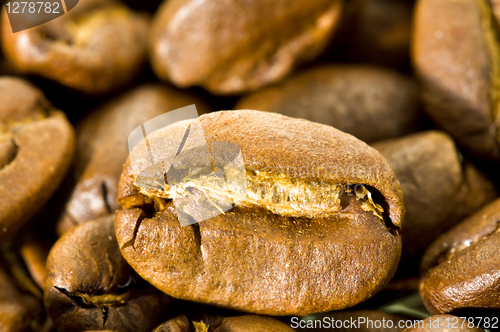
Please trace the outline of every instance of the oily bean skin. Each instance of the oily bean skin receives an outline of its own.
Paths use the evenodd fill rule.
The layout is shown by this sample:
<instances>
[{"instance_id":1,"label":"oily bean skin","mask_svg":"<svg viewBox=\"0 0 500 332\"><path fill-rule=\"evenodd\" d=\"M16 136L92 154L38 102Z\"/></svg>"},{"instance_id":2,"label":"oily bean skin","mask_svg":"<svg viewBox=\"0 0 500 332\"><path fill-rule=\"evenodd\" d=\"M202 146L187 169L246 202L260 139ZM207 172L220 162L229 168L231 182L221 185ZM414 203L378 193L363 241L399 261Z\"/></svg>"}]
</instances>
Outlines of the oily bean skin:
<instances>
[{"instance_id":1,"label":"oily bean skin","mask_svg":"<svg viewBox=\"0 0 500 332\"><path fill-rule=\"evenodd\" d=\"M77 6L63 16L40 26L15 33L5 33L2 40L3 49L5 56L15 69L21 73L34 74L56 81L65 86L90 94L103 94L126 84L136 76L145 63L147 54L148 18L140 14L136 14L114 0L80 0ZM3 27L4 31L11 31L8 21L4 12Z\"/></svg>"},{"instance_id":2,"label":"oily bean skin","mask_svg":"<svg viewBox=\"0 0 500 332\"><path fill-rule=\"evenodd\" d=\"M498 69L500 59L497 54L500 42L493 32L495 23L487 0L418 0L415 11L412 56L416 73L422 84L423 101L428 114L439 127L450 134L464 147L472 153L481 157L500 160L499 129L500 120L498 111Z\"/></svg>"},{"instance_id":3,"label":"oily bean skin","mask_svg":"<svg viewBox=\"0 0 500 332\"><path fill-rule=\"evenodd\" d=\"M64 212L57 223L56 229L59 234L66 232L72 227L86 221L93 220L113 212L120 207L116 201L118 183L122 169L128 155L128 148L127 143L129 134L138 126L147 121L166 112L195 103L200 114L206 113L209 109L207 105L194 95L167 86L150 84L142 86L134 89L95 110L81 122L77 128L77 145L73 173L70 174L76 183L65 206Z\"/></svg>"},{"instance_id":4,"label":"oily bean skin","mask_svg":"<svg viewBox=\"0 0 500 332\"><path fill-rule=\"evenodd\" d=\"M99 329L108 329L120 331L149 331L168 316L171 308L172 300L143 282L130 267L121 256L116 241L113 225L114 215L110 215L99 220L87 222L74 228L59 239L51 250L47 263L48 275L44 293L44 302L48 313L53 320L58 331L69 331Z\"/></svg>"},{"instance_id":5,"label":"oily bean skin","mask_svg":"<svg viewBox=\"0 0 500 332\"><path fill-rule=\"evenodd\" d=\"M423 326L418 326L411 328L404 329L402 332L447 332L451 331L462 332L484 332L484 330L480 328L474 327L467 327L468 321L456 316L448 315L434 315L434 316L427 318L422 322Z\"/></svg>"},{"instance_id":6,"label":"oily bean skin","mask_svg":"<svg viewBox=\"0 0 500 332\"><path fill-rule=\"evenodd\" d=\"M420 259L421 251L443 232L494 199L497 195L494 185L474 166L470 162L461 161L453 141L446 133L435 131L428 131L410 135L405 137L378 142L372 145L376 149L383 155L391 166L399 181L404 195L406 213L405 226L402 232L403 251L402 256L402 264L411 264L418 267L416 259Z\"/></svg>"},{"instance_id":7,"label":"oily bean skin","mask_svg":"<svg viewBox=\"0 0 500 332\"><path fill-rule=\"evenodd\" d=\"M390 70L366 66L352 66L324 65L313 68L291 77L279 84L262 89L243 98L234 108L239 109L254 109L264 111L280 113L288 116L301 118L330 125L340 130L353 135L366 142L371 142L392 137L398 137L414 131L418 113L418 97L416 85L410 79Z\"/></svg>"},{"instance_id":8,"label":"oily bean skin","mask_svg":"<svg viewBox=\"0 0 500 332\"><path fill-rule=\"evenodd\" d=\"M195 332L199 331L214 332L290 332L294 330L287 325L275 319L269 317L252 315L248 315L232 317L220 318L212 321L200 320L193 318L189 319L184 315L180 315L158 326L153 332Z\"/></svg>"},{"instance_id":9,"label":"oily bean skin","mask_svg":"<svg viewBox=\"0 0 500 332\"><path fill-rule=\"evenodd\" d=\"M272 175L289 166L300 171L293 178L344 183L364 183L380 193L385 209L385 222L370 211L365 211L355 196L343 195L340 199L341 211L324 217L289 217L279 212L274 213L264 204L251 206L237 205L231 210L195 225L180 227L172 201L166 201L164 208L153 215L146 215L148 197L140 193L134 184L135 178L149 161L144 143L138 145L125 165L120 182L118 200L125 209L118 211L115 223L118 241L123 255L140 275L161 290L174 297L255 313L273 315L302 315L348 307L369 298L382 288L393 275L399 258L401 242L398 232L403 220L402 196L396 180L388 165L376 151L360 141L331 127L272 113L252 111L229 111L206 114L200 118L207 143L226 142L237 144L241 150L246 167L258 170L267 169ZM175 139L183 137L189 122L179 122L149 136L149 145L166 157L163 162L170 166L169 152ZM327 171L323 165L338 166L337 172ZM340 168L344 165L357 165L357 170ZM376 171L370 172L370 166L375 166ZM309 172L304 171L307 161Z\"/></svg>"},{"instance_id":10,"label":"oily bean skin","mask_svg":"<svg viewBox=\"0 0 500 332\"><path fill-rule=\"evenodd\" d=\"M154 70L158 77L168 80L181 87L200 85L215 94L233 94L255 89L267 84L278 81L291 71L297 63L314 58L322 51L336 27L343 3L341 0L322 0L274 1L271 7L268 1L260 0L243 3L212 0L199 3L192 0L164 1L156 14L153 25L150 46L151 62Z\"/></svg>"},{"instance_id":11,"label":"oily bean skin","mask_svg":"<svg viewBox=\"0 0 500 332\"><path fill-rule=\"evenodd\" d=\"M500 310L500 253L498 249L500 245L499 221L500 217L500 199L497 199L450 230L439 237L427 250L422 260L422 268L426 274L420 285L420 292L423 302L429 311L436 314L448 313L458 309L469 310L480 308L495 310Z\"/></svg>"},{"instance_id":12,"label":"oily bean skin","mask_svg":"<svg viewBox=\"0 0 500 332\"><path fill-rule=\"evenodd\" d=\"M0 181L2 185L0 189L0 243L11 236L45 204L58 187L67 170L72 158L74 149L74 131L63 113L53 108L39 90L22 80L5 77L1 77L0 82L0 130L2 134L0 138L0 164L4 167L0 168Z\"/></svg>"}]
</instances>

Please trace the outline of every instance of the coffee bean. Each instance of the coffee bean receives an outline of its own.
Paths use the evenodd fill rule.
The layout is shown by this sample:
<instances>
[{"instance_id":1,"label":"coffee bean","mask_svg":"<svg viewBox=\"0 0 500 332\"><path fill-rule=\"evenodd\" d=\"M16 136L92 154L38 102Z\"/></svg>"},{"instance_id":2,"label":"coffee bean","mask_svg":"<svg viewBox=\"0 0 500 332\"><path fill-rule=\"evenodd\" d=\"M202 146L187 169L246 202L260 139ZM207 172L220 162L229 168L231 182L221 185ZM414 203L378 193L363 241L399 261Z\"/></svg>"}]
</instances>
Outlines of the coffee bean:
<instances>
[{"instance_id":1,"label":"coffee bean","mask_svg":"<svg viewBox=\"0 0 500 332\"><path fill-rule=\"evenodd\" d=\"M236 105L236 109L252 109L279 113L289 116L307 119L313 121L330 125L344 132L349 133L366 142L370 142L392 137L398 137L414 131L416 125L418 112L418 96L416 86L412 80L397 73L389 70L374 67L355 65L325 65L313 68L291 77L279 84L262 89L245 97Z\"/></svg>"},{"instance_id":2,"label":"coffee bean","mask_svg":"<svg viewBox=\"0 0 500 332\"><path fill-rule=\"evenodd\" d=\"M232 154L231 148L235 145L240 148L244 162L243 175L249 185L241 196L223 190L201 177L193 178L190 191L193 199L201 190L226 197L235 203L234 208L198 224L181 227L177 217L191 213L192 219L204 211L197 206L176 211L169 190L145 186L151 178L141 175L151 160L144 141L135 148L124 167L119 186L118 201L126 209L117 211L116 225L117 237L123 255L138 273L157 288L174 297L255 313L274 315L300 315L348 307L365 300L381 289L393 275L400 255L400 229L404 213L399 185L388 164L376 151L354 137L327 126L271 113L252 111L231 111L205 114L200 119L206 141L211 146L214 165L219 165L221 155L225 157ZM147 137L154 156L162 156L166 170L172 165L178 169L203 167L203 151L194 149L178 153L182 139L187 136L185 145L194 144L196 122L182 121L158 131Z\"/></svg>"},{"instance_id":3,"label":"coffee bean","mask_svg":"<svg viewBox=\"0 0 500 332\"><path fill-rule=\"evenodd\" d=\"M0 243L11 236L45 204L60 184L71 161L74 148L74 132L63 113L53 108L40 91L25 81L13 78L1 77L0 85L0 130L3 134L0 138L0 196Z\"/></svg>"},{"instance_id":4,"label":"coffee bean","mask_svg":"<svg viewBox=\"0 0 500 332\"><path fill-rule=\"evenodd\" d=\"M125 85L136 76L144 64L146 59L148 30L148 18L142 15L134 13L116 1L80 0L75 8L57 19L36 27L15 33L5 33L2 37L2 43L6 58L14 67L17 71L28 74L35 74L58 82L71 88L91 94L101 94ZM8 20L4 12L3 23L3 30L10 31Z\"/></svg>"},{"instance_id":5,"label":"coffee bean","mask_svg":"<svg viewBox=\"0 0 500 332\"><path fill-rule=\"evenodd\" d=\"M482 157L500 159L500 133L498 129L500 122L500 114L498 110L498 81L500 64L499 41L496 31L497 20L494 18L493 11L498 5L487 0L419 0L416 7L412 54L416 73L421 81L423 90L423 98L428 114L440 128L448 132L464 147L471 152Z\"/></svg>"},{"instance_id":6,"label":"coffee bean","mask_svg":"<svg viewBox=\"0 0 500 332\"><path fill-rule=\"evenodd\" d=\"M499 230L500 210L500 200L497 199L450 230L439 237L427 250L422 260L422 268L426 274L420 286L420 292L424 303L430 312L436 314L449 313L460 309L466 313L478 308L500 310L500 278L496 272L500 269L499 258L500 234Z\"/></svg>"},{"instance_id":7,"label":"coffee bean","mask_svg":"<svg viewBox=\"0 0 500 332\"><path fill-rule=\"evenodd\" d=\"M19 243L19 253L23 261L26 268L34 282L40 289L44 288L47 277L46 264L47 257L52 243L45 239L39 237L32 232L26 231L20 236Z\"/></svg>"},{"instance_id":8,"label":"coffee bean","mask_svg":"<svg viewBox=\"0 0 500 332\"><path fill-rule=\"evenodd\" d=\"M402 257L402 264L409 266L412 272L418 273L418 265L422 252L435 238L461 220L496 198L497 194L493 184L473 165L467 161L462 161L453 141L447 134L436 131L428 131L410 135L405 137L378 142L372 145L383 155L391 166L399 181L403 192L406 212L405 225L402 231L403 252Z\"/></svg>"},{"instance_id":9,"label":"coffee bean","mask_svg":"<svg viewBox=\"0 0 500 332\"><path fill-rule=\"evenodd\" d=\"M100 220L90 221L75 227L60 238L51 250L47 261L48 277L44 293L44 300L47 311L53 320L58 331L70 331L94 329L108 329L122 331L149 331L170 315L172 300L141 280L120 255L114 231L114 215L110 215Z\"/></svg>"},{"instance_id":10,"label":"coffee bean","mask_svg":"<svg viewBox=\"0 0 500 332\"><path fill-rule=\"evenodd\" d=\"M128 92L93 111L77 128L77 147L72 178L76 184L70 195L64 211L57 225L57 230L60 235L78 224L104 216L115 211L119 206L116 200L118 183L122 169L128 155L128 136L137 126L168 111L195 103L200 114L207 112L209 108L206 104L194 95L161 85L144 85Z\"/></svg>"},{"instance_id":11,"label":"coffee bean","mask_svg":"<svg viewBox=\"0 0 500 332\"><path fill-rule=\"evenodd\" d=\"M27 289L23 289L14 276L11 274L7 264L0 256L0 330L5 331L19 332L26 331L47 331L51 324L47 324L42 302L35 295L30 293Z\"/></svg>"},{"instance_id":12,"label":"coffee bean","mask_svg":"<svg viewBox=\"0 0 500 332\"><path fill-rule=\"evenodd\" d=\"M215 94L233 94L255 89L264 85L278 81L291 71L296 64L316 57L324 48L337 24L343 4L342 0L297 0L292 3L282 0L271 3L261 0L244 3L212 0L199 3L195 1L174 0L164 2L158 11L153 23L150 47L152 67L160 79L168 80L181 87L200 85Z\"/></svg>"}]
</instances>

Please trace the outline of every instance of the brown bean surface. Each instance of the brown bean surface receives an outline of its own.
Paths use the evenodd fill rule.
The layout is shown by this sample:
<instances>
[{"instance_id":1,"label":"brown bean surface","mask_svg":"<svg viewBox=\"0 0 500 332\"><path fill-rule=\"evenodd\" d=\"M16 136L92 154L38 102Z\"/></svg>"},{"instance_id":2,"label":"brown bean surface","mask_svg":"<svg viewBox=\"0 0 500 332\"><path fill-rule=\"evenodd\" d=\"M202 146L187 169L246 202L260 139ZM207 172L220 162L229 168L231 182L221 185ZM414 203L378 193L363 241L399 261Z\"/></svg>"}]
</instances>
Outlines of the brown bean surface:
<instances>
[{"instance_id":1,"label":"brown bean surface","mask_svg":"<svg viewBox=\"0 0 500 332\"><path fill-rule=\"evenodd\" d=\"M272 7L266 0L257 0L249 2L223 2L215 0L200 2L192 0L174 0L164 2L156 14L153 25L150 46L150 56L153 68L158 77L168 80L181 87L200 85L215 94L231 94L245 92L279 80L289 73L297 63L314 58L323 50L337 25L343 4L342 0L297 0L292 3L282 0L273 2Z\"/></svg>"},{"instance_id":2,"label":"brown bean surface","mask_svg":"<svg viewBox=\"0 0 500 332\"><path fill-rule=\"evenodd\" d=\"M375 67L358 65L325 65L316 67L290 77L279 84L259 90L246 96L237 103L235 109L253 109L263 111L273 112L326 124L353 135L366 142L371 142L392 137L398 137L411 132L415 130L418 116L418 89L412 80L394 71Z\"/></svg>"},{"instance_id":3,"label":"brown bean surface","mask_svg":"<svg viewBox=\"0 0 500 332\"><path fill-rule=\"evenodd\" d=\"M103 94L129 83L139 72L145 63L147 55L147 39L149 31L149 20L146 16L133 12L115 0L80 0L77 6L62 17L39 26L12 34L5 10L3 14L3 28L2 45L5 56L15 69L21 73L34 74L56 81L65 86L90 94Z\"/></svg>"},{"instance_id":4,"label":"brown bean surface","mask_svg":"<svg viewBox=\"0 0 500 332\"><path fill-rule=\"evenodd\" d=\"M233 209L195 225L181 227L171 200L161 201L160 191L142 191L135 181L150 161L144 142L136 147L126 164L120 181L118 199L125 209L117 212L116 233L122 254L140 275L157 287L173 297L256 313L278 315L300 315L348 307L367 299L381 289L393 275L400 255L399 229L403 220L402 198L400 188L389 166L376 151L354 137L327 126L270 113L253 111L231 111L206 114L200 118L207 143L225 142L235 144L242 150L249 183L246 197L251 197L255 187L271 185L282 182L285 193L290 187L287 182L299 184L297 198L270 203L270 193L264 192L254 201L244 199L236 202ZM163 162L167 167L175 161L177 167L201 167L196 159L174 160L182 136L189 135L192 122L184 121L156 132L147 139L154 154L164 156ZM368 190L363 197L346 193L338 196L334 193L321 200L321 188L313 189L314 182L324 185L331 183L360 183L373 190L374 199L383 206L383 215L378 215ZM254 176L252 171L265 177ZM344 165L355 167L348 170Z\"/></svg>"},{"instance_id":5,"label":"brown bean surface","mask_svg":"<svg viewBox=\"0 0 500 332\"><path fill-rule=\"evenodd\" d=\"M500 200L497 199L450 230L439 237L427 250L422 261L422 268L426 274L421 283L420 290L423 302L431 313L449 313L460 308L464 311L483 308L499 311L500 307L500 261L499 257L500 235L499 229L500 213Z\"/></svg>"},{"instance_id":6,"label":"brown bean surface","mask_svg":"<svg viewBox=\"0 0 500 332\"><path fill-rule=\"evenodd\" d=\"M91 329L108 329L122 331L150 331L171 313L172 299L156 290L145 282L133 271L120 254L114 231L114 214L99 220L87 222L74 228L61 237L51 250L47 263L48 277L44 292L44 300L45 306L58 331L79 331Z\"/></svg>"},{"instance_id":7,"label":"brown bean surface","mask_svg":"<svg viewBox=\"0 0 500 332\"><path fill-rule=\"evenodd\" d=\"M0 159L0 242L10 237L44 205L56 190L64 177L72 158L74 149L74 133L73 129L62 112L56 109L46 100L41 91L21 79L6 77L0 77L0 86Z\"/></svg>"}]
</instances>

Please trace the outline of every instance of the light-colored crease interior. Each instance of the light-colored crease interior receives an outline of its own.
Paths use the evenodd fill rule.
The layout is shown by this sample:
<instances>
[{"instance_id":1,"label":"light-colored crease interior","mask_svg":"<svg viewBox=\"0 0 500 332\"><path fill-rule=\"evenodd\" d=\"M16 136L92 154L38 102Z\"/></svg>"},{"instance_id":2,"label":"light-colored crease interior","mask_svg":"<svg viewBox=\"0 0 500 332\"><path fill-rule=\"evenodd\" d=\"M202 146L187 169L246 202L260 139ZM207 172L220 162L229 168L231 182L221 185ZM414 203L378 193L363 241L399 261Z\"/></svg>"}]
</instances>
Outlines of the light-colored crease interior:
<instances>
[{"instance_id":1,"label":"light-colored crease interior","mask_svg":"<svg viewBox=\"0 0 500 332\"><path fill-rule=\"evenodd\" d=\"M363 184L351 185L319 181L310 181L294 178L282 173L277 174L246 169L246 184L244 188L227 186L225 179L212 175L185 176L182 180L160 189L155 189L143 184L155 182L150 179L136 178L136 185L140 192L150 198L158 197L173 200L183 198L191 194L193 188L202 192L216 208L218 201L228 201L238 207L260 207L282 216L293 217L318 218L332 216L342 211L341 194L355 195L357 200L361 202L361 208L365 211L369 211L382 220L383 208L373 201L372 194Z\"/></svg>"}]
</instances>

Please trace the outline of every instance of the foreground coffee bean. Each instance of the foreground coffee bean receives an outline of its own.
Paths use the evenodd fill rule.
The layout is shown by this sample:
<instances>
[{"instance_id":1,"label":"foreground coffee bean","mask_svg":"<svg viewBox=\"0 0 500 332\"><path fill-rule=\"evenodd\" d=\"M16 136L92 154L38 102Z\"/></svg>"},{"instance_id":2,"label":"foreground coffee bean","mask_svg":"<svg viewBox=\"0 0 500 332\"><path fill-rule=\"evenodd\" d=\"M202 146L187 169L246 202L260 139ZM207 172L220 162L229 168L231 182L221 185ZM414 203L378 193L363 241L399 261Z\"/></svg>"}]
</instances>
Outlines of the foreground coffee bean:
<instances>
[{"instance_id":1,"label":"foreground coffee bean","mask_svg":"<svg viewBox=\"0 0 500 332\"><path fill-rule=\"evenodd\" d=\"M80 0L75 8L57 19L36 27L15 33L11 33L5 10L2 24L3 31L10 31L2 35L2 44L5 56L18 72L29 74L35 74L58 82L66 86L91 94L102 94L126 84L136 76L144 64L147 56L148 18L132 12L118 2L111 0Z\"/></svg>"},{"instance_id":2,"label":"foreground coffee bean","mask_svg":"<svg viewBox=\"0 0 500 332\"><path fill-rule=\"evenodd\" d=\"M456 316L448 315L435 315L424 320L418 326L418 322L415 327L409 328L402 330L402 332L447 332L451 331L458 332L484 332L484 330L476 327L468 321L462 318Z\"/></svg>"},{"instance_id":3,"label":"foreground coffee bean","mask_svg":"<svg viewBox=\"0 0 500 332\"><path fill-rule=\"evenodd\" d=\"M229 182L230 192L211 181L202 171L167 188L156 186L165 177L162 170L157 179L148 176L145 168L154 169L144 141L135 148L126 163L119 185L118 201L126 209L117 211L115 225L121 253L138 273L157 288L174 297L255 313L274 315L303 315L348 307L365 300L380 290L394 274L400 255L401 245L399 232L403 219L402 195L397 181L389 166L380 154L361 141L332 127L271 113L254 111L228 111L206 114L199 118L207 142L211 148L212 159L201 149L190 149L197 134L197 121L181 121L157 131L148 137L149 146L166 169L185 170L216 167L216 173L224 171L227 177L232 178L236 169L225 162L235 156L234 146L240 148L243 158L243 182ZM205 212L200 206L223 198L235 203L233 208L200 223L181 227L178 217L195 218ZM169 196L186 187L193 196ZM191 208L190 198L197 198ZM201 190L209 195L204 199Z\"/></svg>"},{"instance_id":4,"label":"foreground coffee bean","mask_svg":"<svg viewBox=\"0 0 500 332\"><path fill-rule=\"evenodd\" d=\"M209 109L207 105L194 95L161 85L144 85L128 92L92 112L77 128L77 146L74 167L74 172L70 174L76 184L71 193L62 215L57 225L57 232L61 234L78 224L104 216L115 211L119 206L116 200L118 183L122 169L128 155L128 148L127 143L129 134L138 126L147 121L166 112L195 103L199 113L206 113Z\"/></svg>"},{"instance_id":5,"label":"foreground coffee bean","mask_svg":"<svg viewBox=\"0 0 500 332\"><path fill-rule=\"evenodd\" d=\"M154 71L160 78L168 80L181 87L200 85L216 94L233 94L255 89L267 84L278 81L291 71L296 64L313 58L321 52L329 40L337 24L342 7L343 0L297 0L292 3L282 0L271 3L263 0L255 0L250 3L226 2L211 0L200 3L193 0L170 0L164 2L158 11L154 20L150 45L151 60Z\"/></svg>"},{"instance_id":6,"label":"foreground coffee bean","mask_svg":"<svg viewBox=\"0 0 500 332\"><path fill-rule=\"evenodd\" d=\"M75 227L60 238L51 250L47 263L48 277L44 293L45 306L58 331L79 331L95 329L108 329L120 331L150 331L162 321L168 317L171 309L172 300L141 280L124 260L117 245L113 226L114 214L99 220L91 221Z\"/></svg>"},{"instance_id":7,"label":"foreground coffee bean","mask_svg":"<svg viewBox=\"0 0 500 332\"><path fill-rule=\"evenodd\" d=\"M387 140L371 145L383 155L391 166L399 181L403 192L406 212L405 223L402 233L403 251L401 264L414 264L413 272L418 273L418 265L423 249L444 231L448 229L486 204L494 200L497 194L493 184L474 166L470 162L462 161L452 139L447 134L436 131L428 131L410 135L402 138Z\"/></svg>"},{"instance_id":8,"label":"foreground coffee bean","mask_svg":"<svg viewBox=\"0 0 500 332\"><path fill-rule=\"evenodd\" d=\"M307 119L313 121L330 125L340 130L353 135L366 142L370 142L392 137L398 137L411 132L415 129L418 112L418 95L416 86L413 81L395 72L380 68L365 66L354 66L322 65L291 77L280 84L265 88L245 97L236 105L235 109L252 109L279 113L289 116Z\"/></svg>"},{"instance_id":9,"label":"foreground coffee bean","mask_svg":"<svg viewBox=\"0 0 500 332\"><path fill-rule=\"evenodd\" d=\"M498 88L500 64L500 40L497 34L498 17L494 18L500 7L498 1L479 0L419 0L416 5L412 54L416 73L422 84L424 101L429 115L439 127L448 132L463 146L477 155L489 158L500 159L500 132L498 128L500 120Z\"/></svg>"},{"instance_id":10,"label":"foreground coffee bean","mask_svg":"<svg viewBox=\"0 0 500 332\"><path fill-rule=\"evenodd\" d=\"M487 309L500 311L500 250L500 234L499 230L500 210L500 199L497 199L438 238L427 250L422 260L422 269L427 273L420 286L420 291L424 304L431 313L449 313L461 308L461 313L473 312L480 316L485 316L486 311L481 314L480 309ZM496 314L497 326L500 326Z\"/></svg>"},{"instance_id":11,"label":"foreground coffee bean","mask_svg":"<svg viewBox=\"0 0 500 332\"><path fill-rule=\"evenodd\" d=\"M67 170L72 158L74 149L74 131L63 113L53 108L40 91L28 83L20 79L5 77L0 77L0 130L2 134L0 138L0 244L11 236L47 202L59 185Z\"/></svg>"},{"instance_id":12,"label":"foreground coffee bean","mask_svg":"<svg viewBox=\"0 0 500 332\"><path fill-rule=\"evenodd\" d=\"M166 322L157 327L153 332L197 332L201 331L210 332L284 332L290 332L295 331L291 327L273 318L263 316L249 315L223 318L208 320L189 319L185 315L181 315Z\"/></svg>"}]
</instances>

